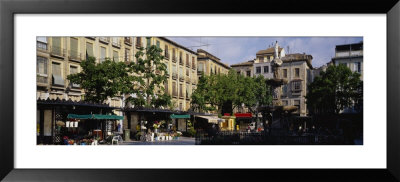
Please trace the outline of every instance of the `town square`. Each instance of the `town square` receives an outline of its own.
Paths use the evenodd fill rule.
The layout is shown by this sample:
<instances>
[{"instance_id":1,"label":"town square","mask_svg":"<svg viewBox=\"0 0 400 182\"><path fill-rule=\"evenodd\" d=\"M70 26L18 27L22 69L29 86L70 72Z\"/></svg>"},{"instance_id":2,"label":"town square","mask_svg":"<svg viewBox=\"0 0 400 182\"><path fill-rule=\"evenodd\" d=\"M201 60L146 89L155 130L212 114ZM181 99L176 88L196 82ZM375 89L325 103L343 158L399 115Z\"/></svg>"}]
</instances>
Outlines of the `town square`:
<instances>
[{"instance_id":1,"label":"town square","mask_svg":"<svg viewBox=\"0 0 400 182\"><path fill-rule=\"evenodd\" d=\"M37 107L37 145L363 145L363 37L136 37L117 37L37 37L36 99Z\"/></svg>"}]
</instances>

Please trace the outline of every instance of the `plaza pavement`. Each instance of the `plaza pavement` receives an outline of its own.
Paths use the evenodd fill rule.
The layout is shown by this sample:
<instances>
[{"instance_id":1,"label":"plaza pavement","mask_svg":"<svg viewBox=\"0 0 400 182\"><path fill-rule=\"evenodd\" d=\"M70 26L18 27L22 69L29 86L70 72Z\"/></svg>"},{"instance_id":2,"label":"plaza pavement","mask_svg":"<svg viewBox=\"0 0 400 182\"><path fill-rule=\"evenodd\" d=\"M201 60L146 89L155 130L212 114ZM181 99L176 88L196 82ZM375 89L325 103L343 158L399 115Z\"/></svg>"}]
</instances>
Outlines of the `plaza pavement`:
<instances>
[{"instance_id":1,"label":"plaza pavement","mask_svg":"<svg viewBox=\"0 0 400 182\"><path fill-rule=\"evenodd\" d=\"M158 141L145 141L147 142L139 141L124 141L119 145L195 145L195 138L185 137L179 137L179 139L178 140L174 140Z\"/></svg>"}]
</instances>

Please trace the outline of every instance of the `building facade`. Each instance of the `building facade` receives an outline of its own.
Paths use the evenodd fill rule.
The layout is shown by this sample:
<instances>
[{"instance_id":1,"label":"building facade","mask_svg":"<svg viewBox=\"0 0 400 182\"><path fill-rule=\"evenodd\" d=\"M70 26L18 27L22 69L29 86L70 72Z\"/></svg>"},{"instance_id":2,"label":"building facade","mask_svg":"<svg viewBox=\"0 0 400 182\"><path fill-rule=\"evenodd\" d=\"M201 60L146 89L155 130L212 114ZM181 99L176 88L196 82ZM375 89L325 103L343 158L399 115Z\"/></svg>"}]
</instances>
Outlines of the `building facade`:
<instances>
[{"instance_id":1,"label":"building facade","mask_svg":"<svg viewBox=\"0 0 400 182\"><path fill-rule=\"evenodd\" d=\"M307 86L311 83L312 79L312 56L305 54L289 54L281 58L283 63L279 68L279 73L284 81L286 83L281 86L281 90L279 95L274 95L274 99L277 99L277 97L280 97L283 106L295 106L299 109L297 111L300 116L305 116L308 114L305 97L307 93Z\"/></svg>"},{"instance_id":2,"label":"building facade","mask_svg":"<svg viewBox=\"0 0 400 182\"><path fill-rule=\"evenodd\" d=\"M256 59L254 62L253 69L254 67L253 72L255 76L262 75L266 78L268 78L270 79L274 77L273 72L273 68L271 63L275 58L275 49L274 47L270 47L264 50L261 50L256 53ZM283 48L279 47L278 50L278 56L281 57L285 57L285 51Z\"/></svg>"},{"instance_id":3,"label":"building facade","mask_svg":"<svg viewBox=\"0 0 400 182\"><path fill-rule=\"evenodd\" d=\"M68 81L67 76L81 71L80 62L86 59L86 55L96 58L96 62L100 63L107 58L121 62L127 62L136 61L135 55L140 48L145 48L155 44L164 51L162 53L165 57L164 62L167 66L167 80L164 85L165 89L172 98L174 105L174 110L187 111L190 107L190 100L191 94L195 89L198 81L197 72L197 53L166 38L162 37L37 37L37 99L49 99L70 100L78 102L84 99L84 90L77 84L72 84ZM116 107L121 108L125 107L124 101L124 97L109 98L105 103L111 107ZM138 123L138 116L132 115L131 121ZM126 115L122 124L124 128L128 125ZM121 116L124 114L119 109L113 112ZM38 118L43 118L38 110ZM45 120L51 120L51 117L45 117ZM50 116L46 110L43 114ZM132 124L131 126L137 126Z\"/></svg>"},{"instance_id":4,"label":"building facade","mask_svg":"<svg viewBox=\"0 0 400 182\"><path fill-rule=\"evenodd\" d=\"M198 59L198 67L197 72L198 70L198 76L201 76L202 74L206 75L215 74L227 74L229 71L230 67L227 65L221 62L219 58L206 51L202 49L197 49Z\"/></svg>"},{"instance_id":5,"label":"building facade","mask_svg":"<svg viewBox=\"0 0 400 182\"><path fill-rule=\"evenodd\" d=\"M335 56L336 57L332 58L332 63L336 65L343 64L347 66L348 68L354 72L357 72L361 74L361 75L360 79L363 80L363 42L359 42L361 43L350 44L338 45L335 48Z\"/></svg>"},{"instance_id":6,"label":"building facade","mask_svg":"<svg viewBox=\"0 0 400 182\"><path fill-rule=\"evenodd\" d=\"M255 59L254 59L252 60L251 60L244 62L236 64L231 65L231 69L232 68L236 70L238 74L241 74L248 77L253 77L254 73L253 69L254 71L253 65L255 61Z\"/></svg>"}]
</instances>

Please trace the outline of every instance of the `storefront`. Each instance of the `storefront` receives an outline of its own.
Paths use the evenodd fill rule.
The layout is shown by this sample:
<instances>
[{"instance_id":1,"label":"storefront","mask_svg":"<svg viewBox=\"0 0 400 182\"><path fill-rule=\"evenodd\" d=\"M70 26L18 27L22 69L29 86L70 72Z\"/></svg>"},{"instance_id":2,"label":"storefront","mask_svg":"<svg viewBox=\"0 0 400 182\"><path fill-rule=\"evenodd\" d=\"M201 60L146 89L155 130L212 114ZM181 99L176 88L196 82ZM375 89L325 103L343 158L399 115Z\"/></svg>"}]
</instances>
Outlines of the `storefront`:
<instances>
[{"instance_id":1,"label":"storefront","mask_svg":"<svg viewBox=\"0 0 400 182\"><path fill-rule=\"evenodd\" d=\"M234 113L236 121L236 128L234 128L238 131L244 131L248 130L250 125L253 121L252 113Z\"/></svg>"},{"instance_id":2,"label":"storefront","mask_svg":"<svg viewBox=\"0 0 400 182\"><path fill-rule=\"evenodd\" d=\"M57 99L52 100L50 99L44 100L40 98L37 102L37 144L64 144L64 140L65 136L75 138L79 138L89 134L85 131L90 127L97 127L94 123L90 124L89 125L87 121L88 126L83 125L83 120L90 115L93 116L92 113L96 113L97 116L106 115L114 115L114 111L120 108L109 107L109 105L82 101L63 100ZM71 117L75 115L80 117ZM122 115L117 117L122 118Z\"/></svg>"}]
</instances>

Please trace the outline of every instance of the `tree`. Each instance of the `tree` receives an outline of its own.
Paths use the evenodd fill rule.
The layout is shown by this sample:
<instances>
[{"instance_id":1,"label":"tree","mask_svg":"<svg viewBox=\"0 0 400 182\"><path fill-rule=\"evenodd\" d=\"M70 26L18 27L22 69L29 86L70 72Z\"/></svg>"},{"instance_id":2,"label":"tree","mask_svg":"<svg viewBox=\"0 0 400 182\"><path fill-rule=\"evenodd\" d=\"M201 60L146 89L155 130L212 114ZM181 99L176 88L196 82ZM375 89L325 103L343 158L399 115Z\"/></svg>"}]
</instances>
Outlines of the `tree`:
<instances>
[{"instance_id":1,"label":"tree","mask_svg":"<svg viewBox=\"0 0 400 182\"><path fill-rule=\"evenodd\" d=\"M110 97L118 96L122 93L130 91L129 84L133 78L128 74L128 68L124 63L120 62L116 62L112 61L108 58L102 63L96 64L96 59L93 57L89 57L80 63L82 70L80 73L72 74L67 76L67 79L72 83L76 84L80 84L80 87L85 90L85 95L84 99L87 101L97 102L101 103Z\"/></svg>"},{"instance_id":2,"label":"tree","mask_svg":"<svg viewBox=\"0 0 400 182\"><path fill-rule=\"evenodd\" d=\"M243 75L237 74L235 70L230 70L228 74L220 74L200 77L199 82L195 91L192 95L192 108L197 109L201 111L208 111L218 109L218 113L222 114L221 111L222 106L226 103L232 103L232 110L237 107L242 107L242 105L249 108L252 112L256 114L257 110L255 109L259 106L268 104L272 101L270 94L268 84L267 86L265 80L263 76L255 77L244 77Z\"/></svg>"},{"instance_id":3,"label":"tree","mask_svg":"<svg viewBox=\"0 0 400 182\"><path fill-rule=\"evenodd\" d=\"M167 80L166 74L167 72L167 66L162 61L164 58L161 53L162 53L162 49L154 45L151 46L146 48L147 49L141 48L135 55L138 63L130 62L128 66L131 74L138 75L133 78L131 85L134 85L130 91L130 95L125 101L130 102L134 105L137 106L156 107L167 106L171 104L171 97L166 93L163 85Z\"/></svg>"},{"instance_id":4,"label":"tree","mask_svg":"<svg viewBox=\"0 0 400 182\"><path fill-rule=\"evenodd\" d=\"M308 93L306 97L308 106L310 111L315 114L338 114L342 110L346 108L356 106L362 104L363 96L363 83L360 79L360 74L356 72L352 72L347 66L341 64L337 66L333 65L327 68L326 72L321 72L321 75L315 78L314 82L311 83L308 87Z\"/></svg>"}]
</instances>

